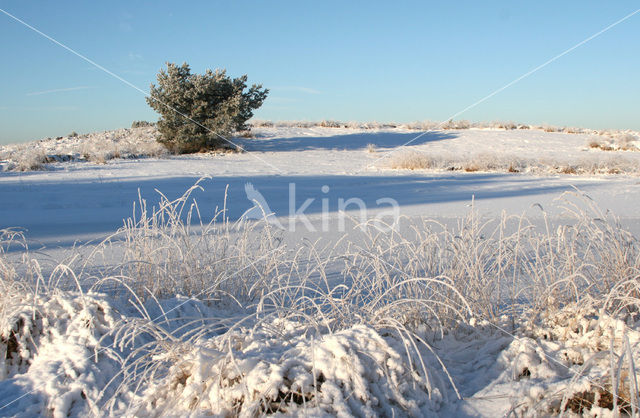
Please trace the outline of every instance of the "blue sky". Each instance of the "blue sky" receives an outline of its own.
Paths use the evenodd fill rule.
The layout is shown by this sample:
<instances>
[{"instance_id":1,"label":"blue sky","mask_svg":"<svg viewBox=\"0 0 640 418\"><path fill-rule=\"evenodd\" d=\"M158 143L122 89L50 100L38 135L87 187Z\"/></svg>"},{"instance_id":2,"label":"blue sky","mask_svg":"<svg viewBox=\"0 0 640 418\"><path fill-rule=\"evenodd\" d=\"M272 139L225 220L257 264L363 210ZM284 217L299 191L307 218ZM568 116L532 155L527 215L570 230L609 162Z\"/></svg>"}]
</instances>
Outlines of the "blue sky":
<instances>
[{"instance_id":1,"label":"blue sky","mask_svg":"<svg viewBox=\"0 0 640 418\"><path fill-rule=\"evenodd\" d=\"M261 83L272 91L263 107L256 114L256 118L278 120L336 120L385 121L443 120L640 7L637 1L552 1L454 2L300 1L192 1L187 3L159 1L0 1L0 7L145 90L165 62L188 62L195 73L210 68L226 68L232 77L248 73L249 81ZM0 144L44 137L126 127L134 120L157 120L142 94L0 13L1 64L0 69ZM640 13L464 114L457 119L510 121L603 128L640 129Z\"/></svg>"}]
</instances>

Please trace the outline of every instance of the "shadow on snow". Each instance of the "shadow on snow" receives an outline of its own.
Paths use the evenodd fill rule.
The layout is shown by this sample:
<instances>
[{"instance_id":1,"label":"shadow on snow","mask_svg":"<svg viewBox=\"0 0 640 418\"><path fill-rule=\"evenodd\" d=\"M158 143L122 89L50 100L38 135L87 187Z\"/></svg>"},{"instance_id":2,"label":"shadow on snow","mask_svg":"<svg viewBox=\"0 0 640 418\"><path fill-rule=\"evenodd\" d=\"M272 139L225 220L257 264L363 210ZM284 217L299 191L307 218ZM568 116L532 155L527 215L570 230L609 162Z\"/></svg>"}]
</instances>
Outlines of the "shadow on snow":
<instances>
[{"instance_id":1,"label":"shadow on snow","mask_svg":"<svg viewBox=\"0 0 640 418\"><path fill-rule=\"evenodd\" d=\"M193 192L204 221L209 221L213 214L224 205L225 188L228 184L227 215L230 220L237 220L254 204L247 199L244 186L249 182L263 195L271 210L278 216L288 216L290 211L289 190L291 182L295 184L295 210L299 209L307 199L314 199L303 212L311 217L322 212L322 198L328 201L330 213L336 214L339 199L359 198L370 208L389 208L378 206L376 201L381 198L394 198L401 207L401 213L412 206L460 202L468 205L474 196L476 201L490 199L549 194L557 195L571 188L568 182L561 181L553 184L541 184L538 178L521 175L490 173L425 174L404 175L369 175L359 176L337 175L311 176L288 176L266 175L250 177L218 177L201 182L204 191ZM199 179L185 176L169 178L114 178L103 181L30 182L0 183L0 195L4 204L0 206L0 228L15 227L24 228L28 238L35 243L48 241L56 245L71 245L76 237L84 235L105 236L123 225L123 220L132 215L134 202L138 202L138 189L150 207L159 201L158 189L171 200L179 197ZM580 183L583 191L601 183L599 181ZM323 185L329 187L327 194L322 191Z\"/></svg>"},{"instance_id":2,"label":"shadow on snow","mask_svg":"<svg viewBox=\"0 0 640 418\"><path fill-rule=\"evenodd\" d=\"M440 141L457 137L455 133L435 131L433 132L417 132L405 133L383 132L371 132L323 137L317 137L311 136L287 138L259 138L242 140L241 144L247 151L276 152L284 152L314 150L365 150L369 144L373 144L379 149L392 149L403 145L411 141L411 145L419 145L431 142Z\"/></svg>"}]
</instances>

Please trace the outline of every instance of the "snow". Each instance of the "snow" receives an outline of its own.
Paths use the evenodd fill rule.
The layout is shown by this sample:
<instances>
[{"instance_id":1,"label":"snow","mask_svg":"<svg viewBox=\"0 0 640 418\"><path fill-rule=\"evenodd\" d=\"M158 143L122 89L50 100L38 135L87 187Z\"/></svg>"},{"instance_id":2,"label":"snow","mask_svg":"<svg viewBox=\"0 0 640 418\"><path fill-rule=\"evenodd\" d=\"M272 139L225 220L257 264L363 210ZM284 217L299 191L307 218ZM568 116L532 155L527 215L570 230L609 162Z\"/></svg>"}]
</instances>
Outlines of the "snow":
<instances>
[{"instance_id":1,"label":"snow","mask_svg":"<svg viewBox=\"0 0 640 418\"><path fill-rule=\"evenodd\" d=\"M517 160L542 166L597 164L640 167L640 152L590 147L594 135L527 130L467 129L429 132L423 135L407 127L349 128L262 126L253 129L255 138L234 138L247 152L154 157L84 161L75 150L109 140L125 144L130 155L140 140L151 148L154 129L123 130L20 146L20 152L76 156L67 161L47 163L42 171L0 171L0 228L21 228L30 252L16 244L0 250L0 273L4 295L0 318L1 355L0 416L170 415L253 415L262 414L349 416L481 416L580 413L602 416L614 415L605 398L622 394L616 406L630 412L638 407L635 364L640 358L640 336L636 303L638 258L626 235L612 233L598 222L640 232L637 209L640 199L640 173L584 175L532 172L412 170L392 169L388 162L395 154L409 151L445 161ZM468 307L457 292L466 287L454 277L422 276L434 260L452 258L421 218L446 228L462 222L472 209L483 219L505 224L503 242L480 229L468 235L442 234L461 246L445 273L472 259L475 264L464 271L471 288L471 275L512 274L493 262L516 235L531 243L524 267L540 268L538 282L523 286L521 298L527 298L527 286L543 289L525 312L502 312L495 318L480 316L481 298ZM378 199L391 198L399 203L402 231L418 228L419 239L367 235L357 229L339 230L339 201L361 198L371 218L387 209ZM577 188L602 211L583 224L566 212L573 207L559 197ZM299 222L291 229L291 184L295 184L294 210L312 198L305 212L310 224ZM0 165L8 169L17 148L0 148ZM491 298L495 281L475 290L473 296ZM561 286L563 280L589 283L573 293ZM554 265L560 256L583 263L576 267ZM228 223L205 224L223 209ZM248 226L246 219L257 220L263 212L269 225ZM600 280L606 299L590 300ZM200 180L183 205L173 202ZM521 229L508 215L525 216L527 226ZM434 301L447 294L441 305L425 305L409 299ZM591 252L610 241L611 253ZM586 407L578 394L594 397ZM545 236L547 221L558 227ZM108 243L98 243L123 227ZM563 303L553 300L571 294ZM173 209L153 212L162 205ZM608 211L619 217L611 222Z\"/></svg>"},{"instance_id":2,"label":"snow","mask_svg":"<svg viewBox=\"0 0 640 418\"><path fill-rule=\"evenodd\" d=\"M201 211L210 215L223 203L227 185L229 217L236 219L252 207L243 190L249 181L262 193L277 216L289 216L288 185L295 182L297 207L308 198L316 198L305 213L316 216L321 210L321 197L329 198L331 212L336 213L339 198L359 197L373 210L379 209L376 200L383 197L395 198L403 208L403 215L414 216L448 217L464 215L473 196L480 212L495 215L504 209L510 213L526 212L534 202L550 209L555 198L574 185L623 218L637 218L635 207L640 189L636 176L550 176L479 172L464 173L394 170L385 168L385 153L415 138L420 133L401 129L371 131L360 129L334 128L260 128L255 130L257 139L237 139L249 152L236 154L178 156L164 159L110 160L106 165L81 162L53 163L49 171L7 172L0 175L0 195L4 203L0 208L0 227L25 227L34 245L72 245L75 239L85 241L102 237L122 225L122 220L130 216L139 192L151 202L158 200L157 189L169 196L178 197L201 176L212 176L202 184L205 190L197 196ZM430 132L411 144L410 148L434 154L479 155L515 155L524 158L561 156L568 160L597 155L633 159L640 168L640 153L624 152L622 157L603 151L593 151L586 146L590 135L578 134L548 133L534 130L494 131L473 130ZM376 153L368 153L366 149L368 143L376 144ZM329 193L321 194L321 188L329 185Z\"/></svg>"}]
</instances>

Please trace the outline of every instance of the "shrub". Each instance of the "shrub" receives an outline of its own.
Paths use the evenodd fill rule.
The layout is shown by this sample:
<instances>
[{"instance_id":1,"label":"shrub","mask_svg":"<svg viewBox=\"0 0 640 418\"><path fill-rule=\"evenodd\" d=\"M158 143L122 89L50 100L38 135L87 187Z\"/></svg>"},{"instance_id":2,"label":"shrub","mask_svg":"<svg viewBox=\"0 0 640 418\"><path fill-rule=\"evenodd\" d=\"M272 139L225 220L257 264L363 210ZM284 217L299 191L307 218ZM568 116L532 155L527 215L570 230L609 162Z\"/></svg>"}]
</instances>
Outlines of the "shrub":
<instances>
[{"instance_id":1,"label":"shrub","mask_svg":"<svg viewBox=\"0 0 640 418\"><path fill-rule=\"evenodd\" d=\"M157 76L158 86L152 84L147 102L161 116L158 122L159 141L171 151L177 153L186 153L219 148L227 136L234 132L247 129L246 123L253 115L253 111L261 106L268 94L268 90L254 84L245 92L247 79L246 75L233 79L226 75L226 70L207 71L203 74L191 74L190 67L185 63L180 66L167 62L167 69L159 72Z\"/></svg>"},{"instance_id":2,"label":"shrub","mask_svg":"<svg viewBox=\"0 0 640 418\"><path fill-rule=\"evenodd\" d=\"M150 127L155 125L155 123L154 122L142 121L133 121L131 127L131 128Z\"/></svg>"},{"instance_id":3,"label":"shrub","mask_svg":"<svg viewBox=\"0 0 640 418\"><path fill-rule=\"evenodd\" d=\"M320 122L320 126L322 127L335 128L339 128L343 126L343 125L341 122L329 120L324 120Z\"/></svg>"}]
</instances>

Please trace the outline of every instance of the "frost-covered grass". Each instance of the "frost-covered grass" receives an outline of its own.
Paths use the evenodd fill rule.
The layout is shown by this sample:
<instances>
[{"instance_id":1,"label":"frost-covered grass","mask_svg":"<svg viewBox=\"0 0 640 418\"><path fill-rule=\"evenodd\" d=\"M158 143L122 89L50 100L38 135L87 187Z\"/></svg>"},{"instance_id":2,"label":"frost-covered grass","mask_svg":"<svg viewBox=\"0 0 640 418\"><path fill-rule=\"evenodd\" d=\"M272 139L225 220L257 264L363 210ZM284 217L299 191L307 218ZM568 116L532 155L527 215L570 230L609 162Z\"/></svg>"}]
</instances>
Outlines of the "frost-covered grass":
<instances>
[{"instance_id":1,"label":"frost-covered grass","mask_svg":"<svg viewBox=\"0 0 640 418\"><path fill-rule=\"evenodd\" d=\"M324 121L318 122L279 122L255 121L252 125L259 138L252 138L250 133L242 133L248 137L233 139L258 150L266 138L292 145L291 137L309 139L308 147L323 145L317 139L334 136L343 139L345 148L354 147L354 142L347 136L369 135L368 141L379 141L379 134L395 135L432 133L434 138L441 134L452 139L474 129L467 137L480 138L485 134L495 132L495 138L489 138L479 144L481 154L472 156L450 155L440 152L432 157L419 157L414 151L397 153L391 162L392 167L415 169L419 168L472 171L499 171L574 174L624 174L637 172L636 163L615 153L608 156L588 155L578 161L572 160L531 158L532 152L546 153L548 144L529 143L527 138L533 138L537 142L544 142L534 131L549 133L548 137L554 137L555 133L583 134L585 142L577 145L564 145L556 152L562 156L567 150L576 151L581 150L631 151L640 149L640 134L632 131L598 131L583 129L525 125L508 122L475 123L461 120L439 123L426 121L409 123L349 122ZM0 146L0 171L29 171L50 168L52 163L87 162L102 164L114 159L125 159L168 156L167 150L155 140L157 132L155 127L139 122L135 128L47 139L28 143ZM508 149L492 149L492 142L500 137L503 142L505 133L513 133L505 145L518 150L510 158ZM371 154L389 147L389 143L382 147L372 142L362 144ZM410 140L412 147L431 137L427 136L416 142L409 137L402 141L398 140L397 147ZM341 144L336 142L335 147L339 149Z\"/></svg>"},{"instance_id":2,"label":"frost-covered grass","mask_svg":"<svg viewBox=\"0 0 640 418\"><path fill-rule=\"evenodd\" d=\"M4 146L0 146L0 171L27 171L44 169L46 164L58 162L85 161L101 164L116 158L133 158L156 157L167 155L167 150L155 140L156 128L152 126L144 126L135 128L93 133L82 135L71 135L64 137L48 138L33 142Z\"/></svg>"},{"instance_id":3,"label":"frost-covered grass","mask_svg":"<svg viewBox=\"0 0 640 418\"><path fill-rule=\"evenodd\" d=\"M558 158L532 158L504 155L476 154L461 156L437 153L432 155L427 151L410 150L397 151L381 161L378 165L393 169L416 170L476 172L527 173L540 175L559 174L588 175L608 175L617 174L636 175L640 174L640 167L635 160L616 155L597 155L589 154L577 160Z\"/></svg>"},{"instance_id":4,"label":"frost-covered grass","mask_svg":"<svg viewBox=\"0 0 640 418\"><path fill-rule=\"evenodd\" d=\"M224 204L211 219L206 222L201 218L196 200L190 198L192 192L200 188L199 182L178 199L170 200L162 194L158 206L148 208L144 199L140 198L133 215L117 233L106 240L96 251L103 257L115 248L122 261L110 273L122 278L122 282L144 300L148 297L161 298L172 297L178 294L215 303L225 302L238 307L264 293L268 282L286 258L285 251L269 224L240 222L232 223L226 218ZM255 260L256 253L262 256Z\"/></svg>"},{"instance_id":5,"label":"frost-covered grass","mask_svg":"<svg viewBox=\"0 0 640 418\"><path fill-rule=\"evenodd\" d=\"M576 127L562 126L557 126L546 124L538 125L519 123L508 121L484 121L474 122L463 120L434 121L428 120L404 123L396 122L381 122L375 121L367 122L326 120L318 121L279 121L257 120L250 122L251 127L286 127L309 128L318 127L364 129L376 130L397 128L417 131L440 130L492 129L497 130L538 130L551 133L586 134L601 136L612 138L628 135L638 137L638 132L626 130L610 130L604 129L600 130Z\"/></svg>"},{"instance_id":6,"label":"frost-covered grass","mask_svg":"<svg viewBox=\"0 0 640 418\"><path fill-rule=\"evenodd\" d=\"M2 372L0 414L102 415L107 414L146 416L205 414L252 416L279 412L287 414L385 416L451 414L455 405L461 408L490 398L518 414L558 414L566 410L602 415L614 409L630 412L638 410L636 366L640 357L640 286L640 250L638 241L609 213L603 213L580 193L567 194L561 202L571 219L554 225L541 211L541 222L506 214L496 219L483 219L473 210L452 227L430 220L404 220L396 230L382 231L360 225L337 243L308 242L292 249L286 246L281 232L266 222L229 222L223 205L213 221L200 220L197 203L190 196L192 189L176 201L165 198L152 209L141 199L133 217L110 239L49 270L27 251L6 251L24 243L19 233L3 231L0 250L1 322Z\"/></svg>"},{"instance_id":7,"label":"frost-covered grass","mask_svg":"<svg viewBox=\"0 0 640 418\"><path fill-rule=\"evenodd\" d=\"M640 134L629 132L616 132L605 137L595 138L588 143L589 147L606 151L640 151Z\"/></svg>"}]
</instances>

